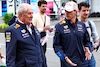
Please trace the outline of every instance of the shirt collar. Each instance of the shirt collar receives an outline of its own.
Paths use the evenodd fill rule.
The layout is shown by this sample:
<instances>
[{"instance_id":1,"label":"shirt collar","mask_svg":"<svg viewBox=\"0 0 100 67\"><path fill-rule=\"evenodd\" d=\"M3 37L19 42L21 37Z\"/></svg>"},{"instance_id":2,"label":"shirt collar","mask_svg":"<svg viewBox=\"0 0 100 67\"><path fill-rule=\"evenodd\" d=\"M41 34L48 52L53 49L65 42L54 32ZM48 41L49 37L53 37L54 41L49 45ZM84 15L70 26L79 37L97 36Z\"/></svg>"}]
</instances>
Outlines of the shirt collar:
<instances>
[{"instance_id":1,"label":"shirt collar","mask_svg":"<svg viewBox=\"0 0 100 67\"><path fill-rule=\"evenodd\" d=\"M19 23L24 24L26 23L24 23L20 20L18 18ZM30 26L26 25L26 26L31 28L32 24L28 25Z\"/></svg>"},{"instance_id":2,"label":"shirt collar","mask_svg":"<svg viewBox=\"0 0 100 67\"><path fill-rule=\"evenodd\" d=\"M26 26L30 28L31 28L32 24L28 25L30 26L26 25Z\"/></svg>"},{"instance_id":3,"label":"shirt collar","mask_svg":"<svg viewBox=\"0 0 100 67\"><path fill-rule=\"evenodd\" d=\"M22 21L18 19L18 21L22 24L24 24Z\"/></svg>"}]
</instances>

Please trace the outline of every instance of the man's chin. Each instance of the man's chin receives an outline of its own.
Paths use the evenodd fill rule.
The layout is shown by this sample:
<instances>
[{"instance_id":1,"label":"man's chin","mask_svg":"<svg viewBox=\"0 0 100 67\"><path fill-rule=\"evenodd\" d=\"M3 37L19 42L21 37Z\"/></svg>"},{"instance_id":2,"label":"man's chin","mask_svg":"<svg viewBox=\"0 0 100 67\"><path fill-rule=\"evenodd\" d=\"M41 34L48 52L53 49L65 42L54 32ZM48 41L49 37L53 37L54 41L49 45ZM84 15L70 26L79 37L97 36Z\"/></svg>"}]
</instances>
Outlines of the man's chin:
<instances>
[{"instance_id":1,"label":"man's chin","mask_svg":"<svg viewBox=\"0 0 100 67\"><path fill-rule=\"evenodd\" d=\"M89 17L84 17L84 19L87 19Z\"/></svg>"},{"instance_id":2,"label":"man's chin","mask_svg":"<svg viewBox=\"0 0 100 67\"><path fill-rule=\"evenodd\" d=\"M65 18L68 20L70 20L70 18L68 17Z\"/></svg>"},{"instance_id":3,"label":"man's chin","mask_svg":"<svg viewBox=\"0 0 100 67\"><path fill-rule=\"evenodd\" d=\"M42 11L42 13L45 13L47 11Z\"/></svg>"},{"instance_id":4,"label":"man's chin","mask_svg":"<svg viewBox=\"0 0 100 67\"><path fill-rule=\"evenodd\" d=\"M29 23L32 23L32 21L29 21Z\"/></svg>"},{"instance_id":5,"label":"man's chin","mask_svg":"<svg viewBox=\"0 0 100 67\"><path fill-rule=\"evenodd\" d=\"M85 16L85 18L88 18L88 16Z\"/></svg>"}]
</instances>

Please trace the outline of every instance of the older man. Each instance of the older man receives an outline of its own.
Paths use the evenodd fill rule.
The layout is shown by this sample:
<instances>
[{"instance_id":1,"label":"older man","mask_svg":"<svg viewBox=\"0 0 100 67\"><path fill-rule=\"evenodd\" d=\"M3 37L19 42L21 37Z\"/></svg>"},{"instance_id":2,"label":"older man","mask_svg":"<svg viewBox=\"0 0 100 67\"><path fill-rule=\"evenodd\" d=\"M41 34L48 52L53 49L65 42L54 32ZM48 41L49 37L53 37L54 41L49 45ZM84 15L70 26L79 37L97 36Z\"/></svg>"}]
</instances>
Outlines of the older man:
<instances>
[{"instance_id":1,"label":"older man","mask_svg":"<svg viewBox=\"0 0 100 67\"><path fill-rule=\"evenodd\" d=\"M31 24L32 22L33 15L33 11L30 5L28 4L24 4L26 3L22 4L21 4L18 9L18 14L19 20L18 18L17 22L13 23L10 27L6 29L5 33L6 43L6 54L7 60L6 58L7 67L46 67L46 63L44 62L45 60L44 54L41 48L40 41L40 35L36 27Z\"/></svg>"}]
</instances>

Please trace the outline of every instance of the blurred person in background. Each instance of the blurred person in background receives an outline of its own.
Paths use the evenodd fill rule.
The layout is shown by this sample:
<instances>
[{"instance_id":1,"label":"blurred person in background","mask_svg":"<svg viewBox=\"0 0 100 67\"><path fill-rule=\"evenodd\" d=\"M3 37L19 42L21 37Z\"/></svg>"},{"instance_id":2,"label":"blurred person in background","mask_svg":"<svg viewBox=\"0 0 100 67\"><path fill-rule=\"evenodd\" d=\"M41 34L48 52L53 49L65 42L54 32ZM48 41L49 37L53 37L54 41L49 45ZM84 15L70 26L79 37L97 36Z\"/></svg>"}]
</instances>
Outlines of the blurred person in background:
<instances>
[{"instance_id":1,"label":"blurred person in background","mask_svg":"<svg viewBox=\"0 0 100 67\"><path fill-rule=\"evenodd\" d=\"M62 6L60 10L59 11L60 21L62 21L65 17L65 3L62 3Z\"/></svg>"},{"instance_id":2,"label":"blurred person in background","mask_svg":"<svg viewBox=\"0 0 100 67\"><path fill-rule=\"evenodd\" d=\"M33 23L33 26L34 24L39 31L41 35L41 39L44 39L42 38L46 36L46 31L50 29L50 18L45 14L47 6L47 2L44 0L39 0L38 3L39 12L34 15L32 23ZM45 53L46 53L47 43L46 41L46 43L42 45L44 52ZM52 28L51 33L53 30ZM33 5L33 7L34 7L34 6Z\"/></svg>"}]
</instances>

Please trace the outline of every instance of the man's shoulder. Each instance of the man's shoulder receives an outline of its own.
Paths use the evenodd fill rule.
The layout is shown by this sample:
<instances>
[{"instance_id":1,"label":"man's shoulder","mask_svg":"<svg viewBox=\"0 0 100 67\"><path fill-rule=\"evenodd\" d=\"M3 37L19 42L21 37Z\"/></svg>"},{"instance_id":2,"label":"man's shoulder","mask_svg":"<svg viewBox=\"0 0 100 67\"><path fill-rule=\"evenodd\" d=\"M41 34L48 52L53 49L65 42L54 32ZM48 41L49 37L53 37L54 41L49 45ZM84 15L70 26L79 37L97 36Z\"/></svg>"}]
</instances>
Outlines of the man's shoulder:
<instances>
[{"instance_id":1,"label":"man's shoulder","mask_svg":"<svg viewBox=\"0 0 100 67\"><path fill-rule=\"evenodd\" d=\"M83 21L79 21L78 19L77 23L77 26L83 27L81 26L85 27L84 26L86 27L85 23Z\"/></svg>"},{"instance_id":2,"label":"man's shoulder","mask_svg":"<svg viewBox=\"0 0 100 67\"><path fill-rule=\"evenodd\" d=\"M7 28L6 30L12 30L16 29L20 27L20 25L15 22L16 23L14 23Z\"/></svg>"},{"instance_id":3,"label":"man's shoulder","mask_svg":"<svg viewBox=\"0 0 100 67\"><path fill-rule=\"evenodd\" d=\"M66 22L67 21L63 20L58 23L61 25L62 25L66 23Z\"/></svg>"},{"instance_id":4,"label":"man's shoulder","mask_svg":"<svg viewBox=\"0 0 100 67\"><path fill-rule=\"evenodd\" d=\"M14 29L14 25L15 23L11 25L4 31L7 32L5 31L10 31Z\"/></svg>"},{"instance_id":5,"label":"man's shoulder","mask_svg":"<svg viewBox=\"0 0 100 67\"><path fill-rule=\"evenodd\" d=\"M81 24L85 24L82 20L81 22L78 18L77 22Z\"/></svg>"},{"instance_id":6,"label":"man's shoulder","mask_svg":"<svg viewBox=\"0 0 100 67\"><path fill-rule=\"evenodd\" d=\"M89 20L88 21L89 23L94 24L95 24L93 21Z\"/></svg>"},{"instance_id":7,"label":"man's shoulder","mask_svg":"<svg viewBox=\"0 0 100 67\"><path fill-rule=\"evenodd\" d=\"M92 32L93 28L96 28L96 26L94 22L89 20L88 21Z\"/></svg>"},{"instance_id":8,"label":"man's shoulder","mask_svg":"<svg viewBox=\"0 0 100 67\"><path fill-rule=\"evenodd\" d=\"M65 25L66 21L64 20L63 20L59 22L54 26L57 27L58 27L58 28Z\"/></svg>"}]
</instances>

